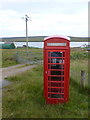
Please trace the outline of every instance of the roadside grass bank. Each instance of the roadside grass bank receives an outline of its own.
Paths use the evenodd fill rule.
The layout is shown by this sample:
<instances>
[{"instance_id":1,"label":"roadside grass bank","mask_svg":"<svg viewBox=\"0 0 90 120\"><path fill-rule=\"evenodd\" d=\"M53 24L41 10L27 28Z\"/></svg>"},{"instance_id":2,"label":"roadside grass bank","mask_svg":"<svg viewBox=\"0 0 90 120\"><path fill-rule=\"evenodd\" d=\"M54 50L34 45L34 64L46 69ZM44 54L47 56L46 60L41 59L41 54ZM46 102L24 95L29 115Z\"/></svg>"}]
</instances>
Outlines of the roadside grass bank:
<instances>
[{"instance_id":1,"label":"roadside grass bank","mask_svg":"<svg viewBox=\"0 0 90 120\"><path fill-rule=\"evenodd\" d=\"M0 90L0 108L2 108L2 90ZM2 109L0 109L0 119L2 119Z\"/></svg>"},{"instance_id":2,"label":"roadside grass bank","mask_svg":"<svg viewBox=\"0 0 90 120\"><path fill-rule=\"evenodd\" d=\"M0 69L2 66L2 50L0 48Z\"/></svg>"},{"instance_id":3,"label":"roadside grass bank","mask_svg":"<svg viewBox=\"0 0 90 120\"><path fill-rule=\"evenodd\" d=\"M19 64L23 62L24 62L28 63L26 62L29 61L27 62L32 61L36 62L43 59L43 49L39 48L35 48L31 47L28 49L28 56L27 53L27 49L25 48L11 49L4 49L0 50L0 57L1 55L0 60L1 60L0 63L3 65L0 67L6 67L15 65ZM70 54L71 60L75 60L77 59L82 60L80 59L85 59L87 58L88 60L88 51L87 53L86 49L80 48L71 48L71 56ZM90 54L89 57L90 59Z\"/></svg>"},{"instance_id":4,"label":"roadside grass bank","mask_svg":"<svg viewBox=\"0 0 90 120\"><path fill-rule=\"evenodd\" d=\"M22 63L22 61L26 59L26 60L31 61L37 62L38 61L43 60L43 50L40 48L34 48L32 47L28 49L28 54L29 54L27 57L27 52L26 48L10 49L3 49L2 52L2 67L6 67L16 65ZM71 69L70 73L71 71L71 76L76 82L80 84L81 76L81 70L84 70L85 72L86 77L85 79L84 86L88 86L88 76L90 73L90 71L88 69L88 60L90 59L90 55L85 48L71 48L70 55L70 65L71 63L70 68L71 66L70 70ZM33 62L28 64L25 60L25 64L27 65L34 64ZM20 61L17 60L19 59ZM24 67L23 65L22 67Z\"/></svg>"},{"instance_id":5,"label":"roadside grass bank","mask_svg":"<svg viewBox=\"0 0 90 120\"><path fill-rule=\"evenodd\" d=\"M32 61L36 62L42 60L43 60L43 50L40 48L35 48L32 47L28 48L28 54L29 54L27 57L27 50L26 48L10 49L3 49L2 52L2 67L6 67L16 65L22 63L23 60L27 60L25 62L25 64L30 65L30 64L34 64L34 63L30 61ZM90 58L90 54L88 54L87 50L84 48L71 48L70 57L71 77L77 82L80 84L81 76L80 72L82 71L80 70L84 70L86 75L85 82L84 81L84 86L88 86L88 74L90 74L90 71L88 71L88 61ZM27 63L27 61L29 61L32 63ZM23 65L22 67L24 67Z\"/></svg>"},{"instance_id":6,"label":"roadside grass bank","mask_svg":"<svg viewBox=\"0 0 90 120\"><path fill-rule=\"evenodd\" d=\"M22 61L26 60L30 61L31 59L33 61L42 60L42 56L39 55L42 55L42 49L38 48L34 48L30 47L32 48L28 48L28 56L27 53L27 49L25 48L9 49L2 49L2 66L0 67L6 67L16 65L22 63Z\"/></svg>"},{"instance_id":7,"label":"roadside grass bank","mask_svg":"<svg viewBox=\"0 0 90 120\"><path fill-rule=\"evenodd\" d=\"M19 64L16 60L15 56L16 50L17 49L2 49L2 67L6 67Z\"/></svg>"},{"instance_id":8,"label":"roadside grass bank","mask_svg":"<svg viewBox=\"0 0 90 120\"><path fill-rule=\"evenodd\" d=\"M84 59L78 60L79 59L75 60L71 60L70 65L70 75L72 78L73 79L79 84L80 84L81 80L81 71L82 69L85 73L84 87L89 87L90 89L90 85L87 83L89 83L88 78L88 74L90 74L88 70L88 60L87 59L83 60Z\"/></svg>"},{"instance_id":9,"label":"roadside grass bank","mask_svg":"<svg viewBox=\"0 0 90 120\"><path fill-rule=\"evenodd\" d=\"M13 82L13 84L6 87L7 89L8 87L7 91L4 91L3 94L3 102L2 106L3 106L2 112L3 118L88 118L88 95L90 96L86 89L86 91L82 89L81 91L79 84L75 84L75 83L72 77L70 81L70 95L69 102L67 103L55 105L47 105L45 102L45 100L43 94L43 67L44 66L40 65L39 66L28 71L22 74L8 78L8 80Z\"/></svg>"},{"instance_id":10,"label":"roadside grass bank","mask_svg":"<svg viewBox=\"0 0 90 120\"><path fill-rule=\"evenodd\" d=\"M88 78L90 77L88 77L90 73L89 69L87 68L89 68L88 65L89 65L88 62L90 59L90 55L85 48L71 48L70 57L70 74L71 78L75 80L75 82L77 82L80 86L81 78L81 71L83 70L85 72L85 76L84 87L86 87L90 89L90 85L87 83L89 83L89 79Z\"/></svg>"}]
</instances>

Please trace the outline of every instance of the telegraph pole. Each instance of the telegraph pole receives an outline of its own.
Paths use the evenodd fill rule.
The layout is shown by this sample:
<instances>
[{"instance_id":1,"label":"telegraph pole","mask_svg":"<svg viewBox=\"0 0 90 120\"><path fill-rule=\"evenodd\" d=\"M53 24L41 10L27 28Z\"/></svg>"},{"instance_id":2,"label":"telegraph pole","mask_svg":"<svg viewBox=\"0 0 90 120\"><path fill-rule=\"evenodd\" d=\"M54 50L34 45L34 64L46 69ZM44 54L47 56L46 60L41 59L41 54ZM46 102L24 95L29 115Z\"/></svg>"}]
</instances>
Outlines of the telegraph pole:
<instances>
[{"instance_id":1,"label":"telegraph pole","mask_svg":"<svg viewBox=\"0 0 90 120\"><path fill-rule=\"evenodd\" d=\"M30 19L31 22L30 16L29 18L27 14L26 13L25 17L21 17L24 19L26 23L26 42L27 52L27 56L28 54L28 27L27 23Z\"/></svg>"},{"instance_id":2,"label":"telegraph pole","mask_svg":"<svg viewBox=\"0 0 90 120\"><path fill-rule=\"evenodd\" d=\"M26 14L25 16L26 28L26 42L27 52L27 56L28 54L28 30L27 23L29 19L29 18Z\"/></svg>"}]
</instances>

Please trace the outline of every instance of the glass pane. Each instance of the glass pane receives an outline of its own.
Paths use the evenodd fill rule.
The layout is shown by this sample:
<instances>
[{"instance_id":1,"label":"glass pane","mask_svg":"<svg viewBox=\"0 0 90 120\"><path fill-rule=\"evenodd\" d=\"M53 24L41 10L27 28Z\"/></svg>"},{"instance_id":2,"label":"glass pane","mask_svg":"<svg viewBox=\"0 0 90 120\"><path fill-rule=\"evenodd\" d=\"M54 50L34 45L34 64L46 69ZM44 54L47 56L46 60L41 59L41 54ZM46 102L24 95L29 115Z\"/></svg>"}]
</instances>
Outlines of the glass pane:
<instances>
[{"instance_id":1,"label":"glass pane","mask_svg":"<svg viewBox=\"0 0 90 120\"><path fill-rule=\"evenodd\" d=\"M48 79L50 81L64 81L64 77L57 77L49 76Z\"/></svg>"},{"instance_id":2,"label":"glass pane","mask_svg":"<svg viewBox=\"0 0 90 120\"><path fill-rule=\"evenodd\" d=\"M48 82L48 86L51 87L64 87L64 83L60 83L52 82Z\"/></svg>"},{"instance_id":3,"label":"glass pane","mask_svg":"<svg viewBox=\"0 0 90 120\"><path fill-rule=\"evenodd\" d=\"M51 52L51 57L62 57L62 52Z\"/></svg>"},{"instance_id":4,"label":"glass pane","mask_svg":"<svg viewBox=\"0 0 90 120\"><path fill-rule=\"evenodd\" d=\"M48 57L64 57L65 55L64 54L66 53L62 52L48 52Z\"/></svg>"},{"instance_id":5,"label":"glass pane","mask_svg":"<svg viewBox=\"0 0 90 120\"><path fill-rule=\"evenodd\" d=\"M51 98L64 98L64 95L62 94L48 94L48 97Z\"/></svg>"},{"instance_id":6,"label":"glass pane","mask_svg":"<svg viewBox=\"0 0 90 120\"><path fill-rule=\"evenodd\" d=\"M64 93L64 89L58 88L48 88L48 92L52 92L59 93Z\"/></svg>"},{"instance_id":7,"label":"glass pane","mask_svg":"<svg viewBox=\"0 0 90 120\"><path fill-rule=\"evenodd\" d=\"M48 69L64 69L64 65L59 65L51 64L53 65L49 64L48 67Z\"/></svg>"},{"instance_id":8,"label":"glass pane","mask_svg":"<svg viewBox=\"0 0 90 120\"><path fill-rule=\"evenodd\" d=\"M51 53L50 55L51 52L48 52L48 57L51 57Z\"/></svg>"},{"instance_id":9,"label":"glass pane","mask_svg":"<svg viewBox=\"0 0 90 120\"><path fill-rule=\"evenodd\" d=\"M49 58L48 61L48 63L64 63L64 59L60 58Z\"/></svg>"},{"instance_id":10,"label":"glass pane","mask_svg":"<svg viewBox=\"0 0 90 120\"><path fill-rule=\"evenodd\" d=\"M64 75L64 71L51 71L51 75Z\"/></svg>"},{"instance_id":11,"label":"glass pane","mask_svg":"<svg viewBox=\"0 0 90 120\"><path fill-rule=\"evenodd\" d=\"M60 81L64 81L64 77L60 77Z\"/></svg>"},{"instance_id":12,"label":"glass pane","mask_svg":"<svg viewBox=\"0 0 90 120\"><path fill-rule=\"evenodd\" d=\"M66 46L66 43L47 43L47 46Z\"/></svg>"},{"instance_id":13,"label":"glass pane","mask_svg":"<svg viewBox=\"0 0 90 120\"><path fill-rule=\"evenodd\" d=\"M50 81L60 81L60 77L55 77L49 76L48 79Z\"/></svg>"}]
</instances>

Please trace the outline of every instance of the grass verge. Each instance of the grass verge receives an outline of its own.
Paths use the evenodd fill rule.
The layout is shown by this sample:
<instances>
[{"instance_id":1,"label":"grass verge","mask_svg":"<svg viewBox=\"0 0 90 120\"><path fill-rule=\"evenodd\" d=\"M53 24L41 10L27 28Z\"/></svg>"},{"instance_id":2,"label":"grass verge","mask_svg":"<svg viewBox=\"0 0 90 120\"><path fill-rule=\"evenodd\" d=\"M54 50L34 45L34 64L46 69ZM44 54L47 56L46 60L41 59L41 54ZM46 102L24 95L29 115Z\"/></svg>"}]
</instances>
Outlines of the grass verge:
<instances>
[{"instance_id":1,"label":"grass verge","mask_svg":"<svg viewBox=\"0 0 90 120\"><path fill-rule=\"evenodd\" d=\"M81 81L81 70L85 71L85 75L84 86L90 87L90 85L88 83L88 73L89 75L88 66L88 60L86 59L80 59L82 60L76 59L78 60L71 60L70 65L70 69L71 67L70 72L71 76L79 85Z\"/></svg>"},{"instance_id":2,"label":"grass verge","mask_svg":"<svg viewBox=\"0 0 90 120\"><path fill-rule=\"evenodd\" d=\"M90 89L90 85L88 84L89 80L88 79L88 75L90 74L90 70L89 72L88 67L89 69L88 64L89 59L90 61L90 56L86 49L82 48L71 48L70 59L70 70L71 76L79 85L81 81L81 71L82 69L85 73L85 76L84 87L89 87Z\"/></svg>"},{"instance_id":3,"label":"grass verge","mask_svg":"<svg viewBox=\"0 0 90 120\"><path fill-rule=\"evenodd\" d=\"M14 65L19 64L16 60L15 58L16 50L17 49L2 49L2 67L6 67Z\"/></svg>"},{"instance_id":4,"label":"grass verge","mask_svg":"<svg viewBox=\"0 0 90 120\"><path fill-rule=\"evenodd\" d=\"M43 68L42 66L38 66L38 67L32 69L22 74L8 78L8 80L13 81L13 84L8 86L8 90L3 92L3 118L88 118L88 92L84 90L81 90L78 84L76 85L72 78L71 77L70 86L70 98L68 103L61 104L57 105L47 105L45 102L45 100L43 94L43 75L42 70L43 72Z\"/></svg>"},{"instance_id":5,"label":"grass verge","mask_svg":"<svg viewBox=\"0 0 90 120\"><path fill-rule=\"evenodd\" d=\"M14 65L21 63L34 64L32 63L37 62L43 59L43 50L40 48L34 48L30 47L28 50L28 54L27 56L27 52L26 48L11 49L4 49L0 50L1 55L0 59L1 57L2 66L0 67L6 67ZM74 61L78 59L79 60L88 59L88 51L87 53L86 49L78 48L71 48L71 56L70 54L71 60L75 60Z\"/></svg>"},{"instance_id":6,"label":"grass verge","mask_svg":"<svg viewBox=\"0 0 90 120\"><path fill-rule=\"evenodd\" d=\"M28 65L28 62L35 61L36 62L40 60L42 60L42 49L38 48L34 48L30 47L32 48L28 48L28 56L27 53L27 49L25 48L9 49L2 49L2 54L1 54L2 58L1 62L2 60L2 66L0 67L6 67L16 65L22 63L27 63ZM1 50L0 52L1 53Z\"/></svg>"}]
</instances>

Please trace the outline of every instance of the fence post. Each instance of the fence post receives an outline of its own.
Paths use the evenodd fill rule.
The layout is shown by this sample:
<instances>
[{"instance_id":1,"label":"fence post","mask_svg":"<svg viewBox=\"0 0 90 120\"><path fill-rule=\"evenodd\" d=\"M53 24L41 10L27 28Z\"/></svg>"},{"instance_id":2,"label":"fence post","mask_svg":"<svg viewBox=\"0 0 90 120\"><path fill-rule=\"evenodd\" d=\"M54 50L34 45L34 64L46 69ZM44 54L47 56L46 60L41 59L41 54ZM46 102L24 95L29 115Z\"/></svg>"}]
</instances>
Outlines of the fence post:
<instances>
[{"instance_id":1,"label":"fence post","mask_svg":"<svg viewBox=\"0 0 90 120\"><path fill-rule=\"evenodd\" d=\"M81 87L84 87L85 77L85 71L81 70Z\"/></svg>"}]
</instances>

